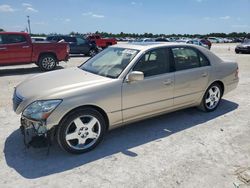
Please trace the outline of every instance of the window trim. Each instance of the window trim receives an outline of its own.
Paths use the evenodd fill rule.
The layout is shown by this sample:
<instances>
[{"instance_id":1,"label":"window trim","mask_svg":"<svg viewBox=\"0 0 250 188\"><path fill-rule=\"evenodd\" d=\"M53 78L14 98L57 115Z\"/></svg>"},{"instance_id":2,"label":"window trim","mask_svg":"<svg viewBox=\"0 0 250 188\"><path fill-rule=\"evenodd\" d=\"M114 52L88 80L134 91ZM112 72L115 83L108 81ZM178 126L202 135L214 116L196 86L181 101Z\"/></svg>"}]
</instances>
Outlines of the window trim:
<instances>
[{"instance_id":1,"label":"window trim","mask_svg":"<svg viewBox=\"0 0 250 188\"><path fill-rule=\"evenodd\" d=\"M204 67L209 66L211 66L211 64L209 60L206 55L196 48L189 46L171 46L170 49L170 56L172 56L172 58L171 59L174 71L175 72L183 71L193 69ZM174 55L172 49L175 48L182 48L191 49L197 53L199 60L199 66L197 67L191 68L180 70L176 70L176 67ZM208 63L208 65L202 66L200 60L200 54L202 54L207 61Z\"/></svg>"},{"instance_id":2,"label":"window trim","mask_svg":"<svg viewBox=\"0 0 250 188\"><path fill-rule=\"evenodd\" d=\"M169 72L159 74L150 76L144 77L144 80L147 79L153 78L157 76L160 76L164 74L168 74L174 72L172 59L171 58L171 51L172 53L171 47L167 46L163 47L157 47L149 49L145 51L141 54L133 65L130 69L125 77L125 79L128 75L128 74L132 72L134 68L137 64L142 59L145 54L151 51L161 49L166 49L169 53L169 57L168 59L170 64L169 69L170 69Z\"/></svg>"}]
</instances>

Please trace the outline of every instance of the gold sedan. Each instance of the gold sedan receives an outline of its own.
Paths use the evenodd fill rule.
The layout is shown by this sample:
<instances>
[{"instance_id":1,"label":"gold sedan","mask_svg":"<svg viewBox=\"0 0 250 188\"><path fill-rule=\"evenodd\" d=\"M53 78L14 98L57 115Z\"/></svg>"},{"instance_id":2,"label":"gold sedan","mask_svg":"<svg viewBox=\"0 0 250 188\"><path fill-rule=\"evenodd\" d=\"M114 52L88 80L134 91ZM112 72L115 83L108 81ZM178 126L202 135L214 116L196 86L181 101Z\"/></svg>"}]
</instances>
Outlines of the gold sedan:
<instances>
[{"instance_id":1,"label":"gold sedan","mask_svg":"<svg viewBox=\"0 0 250 188\"><path fill-rule=\"evenodd\" d=\"M98 145L104 136L106 130L161 114L189 107L196 106L207 112L214 111L220 103L221 97L230 91L236 88L239 80L238 75L238 66L236 62L224 62L210 51L201 47L187 44L167 43L130 43L115 45L104 50L80 66L76 68L55 71L38 75L26 80L16 87L13 97L13 104L14 110L17 114L21 113L21 124L22 131L25 136L31 131L37 135L50 139L52 137L47 135L55 135L56 139L61 147L68 152L73 153L82 153L91 150Z\"/></svg>"}]
</instances>

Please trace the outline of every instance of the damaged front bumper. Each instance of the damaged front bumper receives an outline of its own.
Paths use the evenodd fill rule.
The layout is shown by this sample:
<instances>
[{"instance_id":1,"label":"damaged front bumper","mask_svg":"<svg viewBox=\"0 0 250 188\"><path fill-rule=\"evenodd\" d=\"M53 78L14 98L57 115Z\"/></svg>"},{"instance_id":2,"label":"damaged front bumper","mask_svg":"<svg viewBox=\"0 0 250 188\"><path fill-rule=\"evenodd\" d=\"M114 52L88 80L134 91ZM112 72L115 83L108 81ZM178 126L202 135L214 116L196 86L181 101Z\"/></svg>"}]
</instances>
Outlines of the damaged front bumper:
<instances>
[{"instance_id":1,"label":"damaged front bumper","mask_svg":"<svg viewBox=\"0 0 250 188\"><path fill-rule=\"evenodd\" d=\"M26 147L28 148L31 146L35 148L48 147L50 146L51 140L50 136L51 130L47 130L46 123L45 121L41 121L29 119L23 116L21 118L21 124L20 129L23 136L23 140Z\"/></svg>"}]
</instances>

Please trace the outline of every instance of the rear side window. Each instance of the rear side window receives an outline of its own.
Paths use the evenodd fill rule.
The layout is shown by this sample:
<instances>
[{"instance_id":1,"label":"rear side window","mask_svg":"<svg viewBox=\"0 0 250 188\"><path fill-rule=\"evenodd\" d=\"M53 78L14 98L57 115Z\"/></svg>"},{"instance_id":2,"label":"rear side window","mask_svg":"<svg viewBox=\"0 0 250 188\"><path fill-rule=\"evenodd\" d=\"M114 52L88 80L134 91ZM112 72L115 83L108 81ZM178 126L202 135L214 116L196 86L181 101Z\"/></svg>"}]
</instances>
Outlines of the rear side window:
<instances>
[{"instance_id":1,"label":"rear side window","mask_svg":"<svg viewBox=\"0 0 250 188\"><path fill-rule=\"evenodd\" d=\"M65 42L76 42L76 38L74 37L65 36L64 38Z\"/></svg>"},{"instance_id":2,"label":"rear side window","mask_svg":"<svg viewBox=\"0 0 250 188\"><path fill-rule=\"evenodd\" d=\"M202 54L196 50L191 48L179 47L175 47L177 48L172 48L173 58L174 56L175 70L177 71L189 69L196 68L202 66L208 66L209 64L209 62L207 58Z\"/></svg>"},{"instance_id":3,"label":"rear side window","mask_svg":"<svg viewBox=\"0 0 250 188\"><path fill-rule=\"evenodd\" d=\"M170 66L168 49L162 48L160 49L156 49L148 52L144 55L142 57L137 63L133 69L135 71L139 71L143 72L145 77L147 77L162 74L170 72Z\"/></svg>"},{"instance_id":4,"label":"rear side window","mask_svg":"<svg viewBox=\"0 0 250 188\"><path fill-rule=\"evenodd\" d=\"M26 42L26 40L24 36L22 35L12 34L14 35L10 34L12 35L7 35L7 40L6 38L5 44L9 44L18 43Z\"/></svg>"},{"instance_id":5,"label":"rear side window","mask_svg":"<svg viewBox=\"0 0 250 188\"><path fill-rule=\"evenodd\" d=\"M86 44L86 40L78 37L76 38L77 42L78 45L85 44Z\"/></svg>"}]
</instances>

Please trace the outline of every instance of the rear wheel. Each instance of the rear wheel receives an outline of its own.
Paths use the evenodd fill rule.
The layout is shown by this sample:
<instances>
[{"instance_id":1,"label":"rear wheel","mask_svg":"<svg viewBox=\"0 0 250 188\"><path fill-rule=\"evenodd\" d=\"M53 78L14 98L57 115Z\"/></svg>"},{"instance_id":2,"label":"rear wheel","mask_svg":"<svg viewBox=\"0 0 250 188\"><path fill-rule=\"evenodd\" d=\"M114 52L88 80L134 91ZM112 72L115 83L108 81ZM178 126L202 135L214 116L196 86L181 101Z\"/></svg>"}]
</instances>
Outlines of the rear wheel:
<instances>
[{"instance_id":1,"label":"rear wheel","mask_svg":"<svg viewBox=\"0 0 250 188\"><path fill-rule=\"evenodd\" d=\"M53 55L47 54L45 55L43 55L39 58L38 65L42 71L50 71L55 69L57 63L56 59Z\"/></svg>"},{"instance_id":2,"label":"rear wheel","mask_svg":"<svg viewBox=\"0 0 250 188\"><path fill-rule=\"evenodd\" d=\"M70 153L76 154L80 154L91 150L95 148L102 140L106 130L106 125L103 116L99 112L94 109L90 108L81 109L67 115L59 126L57 132L57 140L62 149Z\"/></svg>"},{"instance_id":3,"label":"rear wheel","mask_svg":"<svg viewBox=\"0 0 250 188\"><path fill-rule=\"evenodd\" d=\"M87 54L91 57L92 57L96 55L97 53L95 49L90 49L89 53Z\"/></svg>"},{"instance_id":4,"label":"rear wheel","mask_svg":"<svg viewBox=\"0 0 250 188\"><path fill-rule=\"evenodd\" d=\"M204 95L201 103L199 107L204 111L209 112L214 111L218 106L221 100L222 95L222 91L221 87L218 83L214 83L208 88Z\"/></svg>"}]
</instances>

